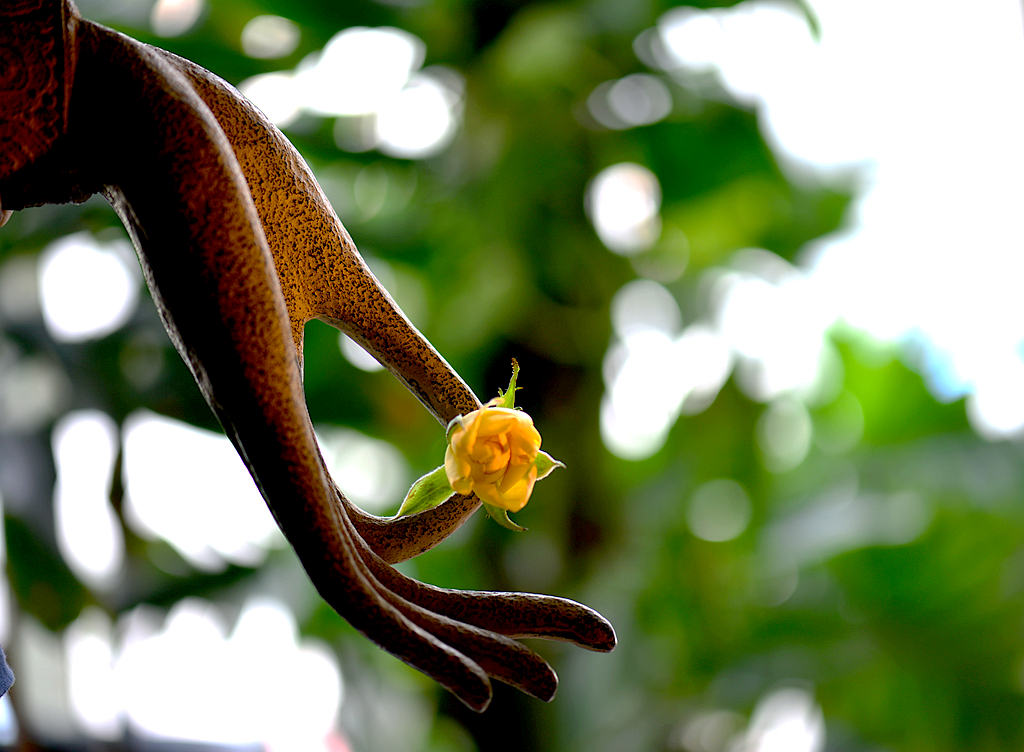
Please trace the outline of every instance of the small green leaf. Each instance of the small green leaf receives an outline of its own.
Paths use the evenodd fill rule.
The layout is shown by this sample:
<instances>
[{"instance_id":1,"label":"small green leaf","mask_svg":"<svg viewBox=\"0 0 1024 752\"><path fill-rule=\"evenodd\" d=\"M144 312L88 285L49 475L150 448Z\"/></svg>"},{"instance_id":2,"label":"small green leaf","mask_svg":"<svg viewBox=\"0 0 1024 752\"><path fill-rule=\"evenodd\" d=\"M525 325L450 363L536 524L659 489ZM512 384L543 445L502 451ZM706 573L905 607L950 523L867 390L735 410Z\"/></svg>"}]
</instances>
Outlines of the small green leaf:
<instances>
[{"instance_id":1,"label":"small green leaf","mask_svg":"<svg viewBox=\"0 0 1024 752\"><path fill-rule=\"evenodd\" d=\"M527 528L515 524L508 516L508 511L502 508L484 502L483 506L487 514L501 526L514 531L521 532L525 532Z\"/></svg>"},{"instance_id":2,"label":"small green leaf","mask_svg":"<svg viewBox=\"0 0 1024 752\"><path fill-rule=\"evenodd\" d=\"M499 388L499 395L495 406L513 409L515 407L514 403L515 399L515 393L517 389L516 384L517 378L520 368L516 360L512 358L512 367L513 371L507 391L502 392Z\"/></svg>"},{"instance_id":3,"label":"small green leaf","mask_svg":"<svg viewBox=\"0 0 1024 752\"><path fill-rule=\"evenodd\" d=\"M443 465L418 479L415 483L414 483L404 500L396 516L400 517L430 509L437 506L455 494L450 484Z\"/></svg>"},{"instance_id":4,"label":"small green leaf","mask_svg":"<svg viewBox=\"0 0 1024 752\"><path fill-rule=\"evenodd\" d=\"M565 468L564 463L555 459L543 451L538 451L538 455L533 465L537 468L537 480L545 478L556 468Z\"/></svg>"}]
</instances>

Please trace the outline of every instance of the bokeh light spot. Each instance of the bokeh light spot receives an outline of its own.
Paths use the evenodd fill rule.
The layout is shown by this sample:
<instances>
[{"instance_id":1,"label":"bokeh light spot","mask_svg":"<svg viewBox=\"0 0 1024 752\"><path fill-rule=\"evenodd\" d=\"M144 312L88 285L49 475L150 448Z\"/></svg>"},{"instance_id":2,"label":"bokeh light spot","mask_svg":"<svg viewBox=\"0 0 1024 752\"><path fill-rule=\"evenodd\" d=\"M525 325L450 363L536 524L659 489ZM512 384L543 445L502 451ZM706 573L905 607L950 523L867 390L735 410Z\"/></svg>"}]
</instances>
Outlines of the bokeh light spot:
<instances>
[{"instance_id":1,"label":"bokeh light spot","mask_svg":"<svg viewBox=\"0 0 1024 752\"><path fill-rule=\"evenodd\" d=\"M67 415L55 426L52 437L53 453L57 469L57 479L54 489L55 524L58 546L69 567L86 584L100 590L110 589L117 583L125 553L125 542L120 522L109 501L118 443L117 428L112 418L100 411L78 411Z\"/></svg>"},{"instance_id":2,"label":"bokeh light spot","mask_svg":"<svg viewBox=\"0 0 1024 752\"><path fill-rule=\"evenodd\" d=\"M259 15L248 21L241 32L241 43L243 51L247 56L258 59L273 59L289 56L299 45L301 34L299 27L288 19L273 15Z\"/></svg>"},{"instance_id":3,"label":"bokeh light spot","mask_svg":"<svg viewBox=\"0 0 1024 752\"><path fill-rule=\"evenodd\" d=\"M308 54L293 71L281 71L259 75L242 82L238 88L280 128L294 124L303 112L316 116L335 117L334 138L338 148L357 153L376 148L386 155L402 159L425 159L444 151L452 142L460 126L465 83L461 73L440 64L420 71L426 52L425 44L416 36L396 27L351 27L333 36L321 51ZM255 30L274 39L286 35L263 15L250 22Z\"/></svg>"},{"instance_id":4,"label":"bokeh light spot","mask_svg":"<svg viewBox=\"0 0 1024 752\"><path fill-rule=\"evenodd\" d=\"M117 686L114 673L113 626L108 616L98 607L90 606L85 608L79 616L65 631L63 635L68 677L68 692L72 713L78 725L89 737L106 741L120 740L124 730L121 689Z\"/></svg>"},{"instance_id":5,"label":"bokeh light spot","mask_svg":"<svg viewBox=\"0 0 1024 752\"><path fill-rule=\"evenodd\" d=\"M343 30L332 37L319 54L303 62L297 72L297 85L302 89L301 96L305 107L315 113L330 116L373 114L406 86L413 72L421 66L425 53L425 46L421 40L408 32L392 27L371 28L353 27Z\"/></svg>"},{"instance_id":6,"label":"bokeh light spot","mask_svg":"<svg viewBox=\"0 0 1024 752\"><path fill-rule=\"evenodd\" d=\"M661 52L664 56L658 61L664 69L684 68L696 72L713 70L721 59L724 45L724 34L720 16L712 11L704 11L684 6L667 12L659 19L658 26L661 44L654 49Z\"/></svg>"},{"instance_id":7,"label":"bokeh light spot","mask_svg":"<svg viewBox=\"0 0 1024 752\"><path fill-rule=\"evenodd\" d=\"M9 430L31 431L36 430L61 413L71 398L72 388L67 376L59 365L47 358L37 355L20 358L12 358L13 364L4 363L4 352L0 341L0 426Z\"/></svg>"},{"instance_id":8,"label":"bokeh light spot","mask_svg":"<svg viewBox=\"0 0 1024 752\"><path fill-rule=\"evenodd\" d=\"M152 7L150 18L150 24L154 32L159 36L168 38L181 36L191 30L199 19L204 9L204 0L158 0Z\"/></svg>"},{"instance_id":9,"label":"bokeh light spot","mask_svg":"<svg viewBox=\"0 0 1024 752\"><path fill-rule=\"evenodd\" d=\"M621 163L602 170L592 181L587 191L586 204L589 216L600 239L610 251L623 255L632 255L649 249L657 242L661 233L661 221L659 213L661 202L661 189L657 177L648 169L640 165L631 163Z\"/></svg>"},{"instance_id":10,"label":"bokeh light spot","mask_svg":"<svg viewBox=\"0 0 1024 752\"><path fill-rule=\"evenodd\" d=\"M612 347L606 356L606 379L610 377L601 405L601 433L604 444L611 452L623 458L637 460L651 456L662 447L687 391L687 385L679 376L678 350L675 340L664 333L654 330L646 330L637 333L624 342Z\"/></svg>"},{"instance_id":11,"label":"bokeh light spot","mask_svg":"<svg viewBox=\"0 0 1024 752\"><path fill-rule=\"evenodd\" d=\"M647 74L633 74L616 81L608 91L608 104L613 114L629 126L648 125L657 122L665 117L671 112L672 104L671 94L668 88L658 77Z\"/></svg>"},{"instance_id":12,"label":"bokeh light spot","mask_svg":"<svg viewBox=\"0 0 1024 752\"><path fill-rule=\"evenodd\" d=\"M728 377L732 366L732 355L728 347L712 328L704 324L692 324L679 335L682 319L677 301L665 287L651 280L636 280L623 286L613 298L611 309L612 324L616 337L606 352L602 370L606 387L600 408L602 440L609 451L625 459L638 460L651 456L663 446L669 431L681 412L698 413L709 405Z\"/></svg>"},{"instance_id":13,"label":"bokeh light spot","mask_svg":"<svg viewBox=\"0 0 1024 752\"><path fill-rule=\"evenodd\" d=\"M37 316L41 310L39 291L37 263L34 257L26 254L7 259L0 268L0 315L9 322L20 322L30 320Z\"/></svg>"},{"instance_id":14,"label":"bokeh light spot","mask_svg":"<svg viewBox=\"0 0 1024 752\"><path fill-rule=\"evenodd\" d=\"M45 323L50 334L59 341L76 342L104 336L121 327L135 311L139 292L139 274L131 246L124 240L101 246L89 233L78 233L61 239L49 245L39 257L40 295Z\"/></svg>"},{"instance_id":15,"label":"bokeh light spot","mask_svg":"<svg viewBox=\"0 0 1024 752\"><path fill-rule=\"evenodd\" d=\"M691 388L682 405L681 412L685 414L697 414L709 407L722 387L728 379L733 367L733 354L725 340L710 326L704 323L697 323L686 328L677 345L679 352L680 376L690 384Z\"/></svg>"},{"instance_id":16,"label":"bokeh light spot","mask_svg":"<svg viewBox=\"0 0 1024 752\"><path fill-rule=\"evenodd\" d=\"M826 734L824 715L811 694L803 688L790 687L775 690L760 699L754 709L741 749L751 752L820 752L825 748Z\"/></svg>"},{"instance_id":17,"label":"bokeh light spot","mask_svg":"<svg viewBox=\"0 0 1024 752\"><path fill-rule=\"evenodd\" d=\"M681 324L681 314L676 300L664 286L649 280L634 280L621 287L614 295L611 302L611 315L613 330L620 339L626 340L631 336L647 330L659 331L671 336L678 335Z\"/></svg>"},{"instance_id":18,"label":"bokeh light spot","mask_svg":"<svg viewBox=\"0 0 1024 752\"><path fill-rule=\"evenodd\" d=\"M782 397L770 404L758 421L756 429L758 443L762 450L764 463L767 469L776 473L788 472L801 464L808 454L813 434L813 425L807 410L801 402L791 397Z\"/></svg>"},{"instance_id":19,"label":"bokeh light spot","mask_svg":"<svg viewBox=\"0 0 1024 752\"><path fill-rule=\"evenodd\" d=\"M632 74L621 79L605 82L596 87L587 100L587 105L591 114L601 125L614 130L623 130L628 128L656 123L666 117L672 111L672 98L670 90L659 77L648 74Z\"/></svg>"},{"instance_id":20,"label":"bokeh light spot","mask_svg":"<svg viewBox=\"0 0 1024 752\"><path fill-rule=\"evenodd\" d=\"M408 159L421 159L438 153L449 145L457 129L456 110L459 104L459 95L442 81L425 71L414 76L404 88L380 107L377 113L376 130L380 151L391 156Z\"/></svg>"},{"instance_id":21,"label":"bokeh light spot","mask_svg":"<svg viewBox=\"0 0 1024 752\"><path fill-rule=\"evenodd\" d=\"M283 537L235 449L226 437L171 419L140 410L128 416L123 427L125 494L125 516L136 532L147 537L159 537L167 541L193 566L210 571L221 570L228 561L243 566L256 566L264 560L268 548L283 546Z\"/></svg>"},{"instance_id":22,"label":"bokeh light spot","mask_svg":"<svg viewBox=\"0 0 1024 752\"><path fill-rule=\"evenodd\" d=\"M264 113L270 121L281 128L286 128L297 120L302 110L301 92L296 88L294 75L289 72L272 72L251 77L239 83L239 91Z\"/></svg>"},{"instance_id":23,"label":"bokeh light spot","mask_svg":"<svg viewBox=\"0 0 1024 752\"><path fill-rule=\"evenodd\" d=\"M734 480L724 478L706 482L694 493L686 510L687 523L695 536L709 542L722 542L731 540L743 533L750 521L752 512L751 502L744 488Z\"/></svg>"},{"instance_id":24,"label":"bokeh light spot","mask_svg":"<svg viewBox=\"0 0 1024 752\"><path fill-rule=\"evenodd\" d=\"M147 738L175 739L231 745L263 743L274 749L324 750L324 740L333 725L342 697L341 675L335 655L316 641L299 642L294 614L282 603L265 599L246 602L230 635L223 616L213 604L192 597L175 604L161 627L142 625L125 644L116 660L115 673L131 728ZM267 689L267 656L273 656L274 692Z\"/></svg>"},{"instance_id":25,"label":"bokeh light spot","mask_svg":"<svg viewBox=\"0 0 1024 752\"><path fill-rule=\"evenodd\" d=\"M1001 363L989 363L987 369L979 375L974 384L974 392L967 398L967 415L972 427L981 437L993 441L1024 437L1024 363L1017 353L1008 353Z\"/></svg>"},{"instance_id":26,"label":"bokeh light spot","mask_svg":"<svg viewBox=\"0 0 1024 752\"><path fill-rule=\"evenodd\" d=\"M389 442L372 438L351 429L320 426L317 430L317 438L331 474L338 486L348 498L366 511L379 513L389 508L396 508L410 485L408 464L399 450Z\"/></svg>"}]
</instances>

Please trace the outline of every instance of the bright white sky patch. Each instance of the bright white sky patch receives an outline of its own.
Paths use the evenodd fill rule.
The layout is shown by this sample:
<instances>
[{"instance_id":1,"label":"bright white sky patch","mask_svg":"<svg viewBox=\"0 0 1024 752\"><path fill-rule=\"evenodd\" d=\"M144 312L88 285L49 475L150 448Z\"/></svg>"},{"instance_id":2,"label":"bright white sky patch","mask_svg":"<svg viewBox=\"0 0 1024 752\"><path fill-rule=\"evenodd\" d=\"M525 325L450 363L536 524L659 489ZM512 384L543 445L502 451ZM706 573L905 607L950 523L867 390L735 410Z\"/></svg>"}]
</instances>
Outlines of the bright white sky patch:
<instances>
[{"instance_id":1,"label":"bright white sky patch","mask_svg":"<svg viewBox=\"0 0 1024 752\"><path fill-rule=\"evenodd\" d=\"M112 418L100 411L79 411L65 415L54 428L52 439L57 478L54 490L55 523L58 546L69 567L86 585L102 590L112 587L116 582L124 559L125 547L123 531L109 500L118 442L117 427Z\"/></svg>"},{"instance_id":2,"label":"bright white sky patch","mask_svg":"<svg viewBox=\"0 0 1024 752\"><path fill-rule=\"evenodd\" d=\"M134 312L139 292L139 274L130 244L125 240L101 246L89 233L78 233L53 241L39 256L40 295L45 323L50 334L59 341L76 342L104 336L121 327Z\"/></svg>"},{"instance_id":3,"label":"bright white sky patch","mask_svg":"<svg viewBox=\"0 0 1024 752\"><path fill-rule=\"evenodd\" d=\"M247 601L230 634L221 614L212 604L198 599L185 599L174 606L161 627L139 623L126 630L127 637L113 666L114 685L132 728L145 736L229 745L263 743L273 750L325 750L325 739L332 728L342 699L342 680L336 657L327 647L310 640L299 641L294 615L284 604L268 599Z\"/></svg>"},{"instance_id":4,"label":"bright white sky patch","mask_svg":"<svg viewBox=\"0 0 1024 752\"><path fill-rule=\"evenodd\" d=\"M162 537L195 567L214 571L223 568L225 561L244 566L255 566L262 562L269 547L282 545L283 538L247 470L228 439L224 436L145 411L137 411L126 419L123 428L125 482L126 486L125 510L128 521L143 535Z\"/></svg>"},{"instance_id":5,"label":"bright white sky patch","mask_svg":"<svg viewBox=\"0 0 1024 752\"><path fill-rule=\"evenodd\" d=\"M967 414L972 427L982 436L991 440L1018 438L1024 433L1024 364L1016 353L1007 352L1004 362L986 364L991 367L975 382L975 391L967 398Z\"/></svg>"},{"instance_id":6,"label":"bright white sky patch","mask_svg":"<svg viewBox=\"0 0 1024 752\"><path fill-rule=\"evenodd\" d=\"M637 37L638 53L699 95L730 98L756 111L766 140L794 181L852 186L858 191L845 228L804 248L800 266L781 276L742 264L723 278L713 304L714 326L739 359L738 384L755 400L768 401L789 393L812 401L825 392L835 354L822 339L830 326L838 321L877 340L910 347L929 388L943 402L967 396L968 416L977 433L989 439L1024 437L1024 298L1017 289L1024 274L1024 228L1018 219L1024 200L1024 57L1020 3L1004 0L971 5L954 3L812 0L809 4L822 29L818 42L795 4L750 0L728 9L676 8L663 15L656 30Z\"/></svg>"},{"instance_id":7,"label":"bright white sky patch","mask_svg":"<svg viewBox=\"0 0 1024 752\"><path fill-rule=\"evenodd\" d=\"M825 334L835 322L838 314L834 305L804 273L776 255L762 249L744 249L732 258L734 270L712 272L712 316L723 339L738 357L739 365L737 381L744 393L754 401L767 402L783 394L795 393L811 403L835 396L834 385L828 383L829 367L834 354Z\"/></svg>"},{"instance_id":8,"label":"bright white sky patch","mask_svg":"<svg viewBox=\"0 0 1024 752\"><path fill-rule=\"evenodd\" d=\"M857 66L839 67L841 86L833 87L835 103L809 116L819 128L835 129L831 138L856 142L876 165L856 206L851 229L833 240L825 239L815 250L812 276L822 269L825 292L847 301L842 314L879 339L896 339L923 350L922 369L930 388L943 401L970 394L968 417L981 435L991 439L1020 435L1024 429L1022 346L1024 339L1024 298L1019 293L1019 281L1024 275L1024 232L1018 218L1024 198L1024 144L1018 136L1024 124L1024 45L1020 4L1007 1L970 5L919 3L874 4L875 25L856 20L872 15L837 2L816 4L823 26L823 55L830 69L857 50L873 49L873 55L860 54ZM765 111L783 149L802 159L798 141L791 145L784 124L796 117L772 115L787 110L782 101Z\"/></svg>"},{"instance_id":9,"label":"bright white sky patch","mask_svg":"<svg viewBox=\"0 0 1024 752\"><path fill-rule=\"evenodd\" d=\"M651 280L636 280L621 287L612 300L611 313L615 339L606 353L602 368L606 389L601 405L600 422L602 439L609 451L624 459L639 460L651 456L662 447L679 414L695 406L702 410L722 387L732 368L732 353L719 334L705 324L694 324L682 330L681 312L673 296L665 287Z\"/></svg>"},{"instance_id":10,"label":"bright white sky patch","mask_svg":"<svg viewBox=\"0 0 1024 752\"><path fill-rule=\"evenodd\" d=\"M626 459L645 459L660 449L677 417L689 387L682 378L675 340L663 332L648 329L630 337L624 342L615 344L606 354L604 367L606 390L601 405L601 433L605 446L616 455Z\"/></svg>"},{"instance_id":11,"label":"bright white sky patch","mask_svg":"<svg viewBox=\"0 0 1024 752\"><path fill-rule=\"evenodd\" d=\"M601 430L605 445L616 455L629 459L642 459L660 448L677 416L688 389L685 380L679 378L678 350L676 342L682 318L677 303L669 291L654 281L637 280L622 287L612 300L612 318L617 340L607 352L603 367L606 390L601 407Z\"/></svg>"}]
</instances>

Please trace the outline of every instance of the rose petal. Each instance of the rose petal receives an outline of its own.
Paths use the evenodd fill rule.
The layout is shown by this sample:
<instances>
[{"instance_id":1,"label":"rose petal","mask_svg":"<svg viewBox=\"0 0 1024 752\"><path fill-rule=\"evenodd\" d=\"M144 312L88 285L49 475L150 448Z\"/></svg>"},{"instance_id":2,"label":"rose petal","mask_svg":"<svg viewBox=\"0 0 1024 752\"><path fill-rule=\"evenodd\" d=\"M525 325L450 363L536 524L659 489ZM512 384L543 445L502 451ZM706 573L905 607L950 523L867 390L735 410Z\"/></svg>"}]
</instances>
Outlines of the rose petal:
<instances>
[{"instance_id":1,"label":"rose petal","mask_svg":"<svg viewBox=\"0 0 1024 752\"><path fill-rule=\"evenodd\" d=\"M513 439L520 438L525 439L531 442L540 442L540 435L529 416L519 413L523 417L518 422L515 430L508 433Z\"/></svg>"},{"instance_id":2,"label":"rose petal","mask_svg":"<svg viewBox=\"0 0 1024 752\"><path fill-rule=\"evenodd\" d=\"M444 467L446 475L452 488L460 493L468 493L466 486L467 483L472 484L471 475L471 465L457 456L450 447L446 450Z\"/></svg>"},{"instance_id":3,"label":"rose petal","mask_svg":"<svg viewBox=\"0 0 1024 752\"><path fill-rule=\"evenodd\" d=\"M464 432L462 436L457 438L453 437L452 443L459 447L464 447L468 451L476 443L481 423L480 419L482 411L478 410L467 414L464 418Z\"/></svg>"},{"instance_id":4,"label":"rose petal","mask_svg":"<svg viewBox=\"0 0 1024 752\"><path fill-rule=\"evenodd\" d=\"M480 442L475 446L470 454L471 461L482 467L485 472L494 472L508 464L509 458L509 454L507 450L496 442L489 440L485 442Z\"/></svg>"},{"instance_id":5,"label":"rose petal","mask_svg":"<svg viewBox=\"0 0 1024 752\"><path fill-rule=\"evenodd\" d=\"M509 410L505 408L489 408L480 412L479 429L480 434L484 436L493 436L505 434L514 428L518 422L516 411Z\"/></svg>"},{"instance_id":6,"label":"rose petal","mask_svg":"<svg viewBox=\"0 0 1024 752\"><path fill-rule=\"evenodd\" d=\"M475 483L482 485L493 485L498 483L504 475L507 469L504 466L492 473L477 472L473 477Z\"/></svg>"},{"instance_id":7,"label":"rose petal","mask_svg":"<svg viewBox=\"0 0 1024 752\"><path fill-rule=\"evenodd\" d=\"M513 462L522 462L529 464L533 462L536 456L540 446L540 434L530 425L529 430L525 430L511 434L511 442L510 451Z\"/></svg>"},{"instance_id":8,"label":"rose petal","mask_svg":"<svg viewBox=\"0 0 1024 752\"><path fill-rule=\"evenodd\" d=\"M532 465L528 464L518 464L516 465L511 465L506 471L503 478L496 484L500 493L508 493L511 488L517 483L532 469Z\"/></svg>"},{"instance_id":9,"label":"rose petal","mask_svg":"<svg viewBox=\"0 0 1024 752\"><path fill-rule=\"evenodd\" d=\"M536 479L535 467L530 472L505 493L498 492L496 501L487 502L513 512L518 512L525 506L532 494Z\"/></svg>"},{"instance_id":10,"label":"rose petal","mask_svg":"<svg viewBox=\"0 0 1024 752\"><path fill-rule=\"evenodd\" d=\"M493 483L480 484L474 485L474 492L480 500L493 505L500 505L500 495L496 487Z\"/></svg>"}]
</instances>

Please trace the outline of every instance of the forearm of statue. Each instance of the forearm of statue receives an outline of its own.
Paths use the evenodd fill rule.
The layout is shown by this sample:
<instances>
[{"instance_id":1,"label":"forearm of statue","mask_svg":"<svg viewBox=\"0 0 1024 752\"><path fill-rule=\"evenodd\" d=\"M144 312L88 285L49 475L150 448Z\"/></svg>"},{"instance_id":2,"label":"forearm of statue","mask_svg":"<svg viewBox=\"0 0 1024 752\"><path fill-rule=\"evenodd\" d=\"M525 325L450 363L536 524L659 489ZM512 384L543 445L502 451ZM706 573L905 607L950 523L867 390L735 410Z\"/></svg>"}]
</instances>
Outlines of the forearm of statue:
<instances>
[{"instance_id":1,"label":"forearm of statue","mask_svg":"<svg viewBox=\"0 0 1024 752\"><path fill-rule=\"evenodd\" d=\"M611 650L616 639L609 623L586 606L559 598L521 594L460 592L434 588L401 576L387 563L421 553L456 528L479 504L472 497L456 497L431 511L393 521L370 516L351 505L331 480L318 449L306 408L301 380L301 327L311 318L321 318L341 328L374 353L443 422L480 405L469 389L406 319L366 268L302 159L281 134L229 86L199 67L80 18L70 0L28 0L0 8L0 41L28 60L47 19L58 26L63 63L48 69L61 71L49 97L0 94L0 132L0 144L16 142L17 148L0 147L0 211L51 202L77 201L101 191L118 212L135 244L153 297L172 341L190 367L203 394L245 462L268 505L321 595L349 622L378 645L431 676L475 710L484 710L491 696L490 677L506 682L544 700L553 697L557 680L545 661L510 637L536 636L569 641L596 650ZM48 129L21 127L35 115Z\"/></svg>"}]
</instances>

